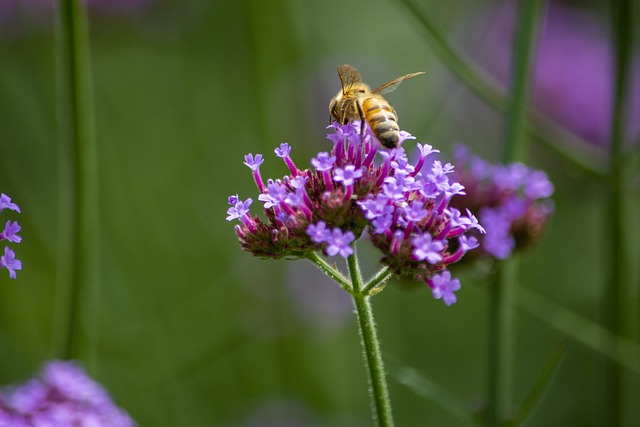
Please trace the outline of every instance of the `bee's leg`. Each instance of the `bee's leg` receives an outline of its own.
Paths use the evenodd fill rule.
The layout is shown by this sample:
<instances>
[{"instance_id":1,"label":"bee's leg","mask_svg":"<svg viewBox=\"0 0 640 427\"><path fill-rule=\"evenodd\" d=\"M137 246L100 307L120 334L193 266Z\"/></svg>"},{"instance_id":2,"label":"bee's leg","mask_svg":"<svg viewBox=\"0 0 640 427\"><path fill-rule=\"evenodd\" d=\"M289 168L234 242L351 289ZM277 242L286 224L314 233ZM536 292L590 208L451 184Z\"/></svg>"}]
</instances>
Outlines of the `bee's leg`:
<instances>
[{"instance_id":1,"label":"bee's leg","mask_svg":"<svg viewBox=\"0 0 640 427\"><path fill-rule=\"evenodd\" d=\"M361 103L358 101L356 103L358 110L358 114L360 118L361 124L360 135L361 143L364 143L364 137L365 125L366 117L363 110Z\"/></svg>"}]
</instances>

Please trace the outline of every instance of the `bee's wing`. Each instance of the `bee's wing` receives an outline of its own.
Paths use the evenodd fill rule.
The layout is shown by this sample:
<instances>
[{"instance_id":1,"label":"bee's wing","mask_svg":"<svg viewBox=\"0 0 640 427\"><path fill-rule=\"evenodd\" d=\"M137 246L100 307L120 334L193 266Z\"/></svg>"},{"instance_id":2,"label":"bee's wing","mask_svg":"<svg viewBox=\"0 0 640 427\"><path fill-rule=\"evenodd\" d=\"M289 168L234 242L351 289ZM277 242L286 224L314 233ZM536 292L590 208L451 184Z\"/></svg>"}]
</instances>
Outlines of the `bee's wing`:
<instances>
[{"instance_id":1,"label":"bee's wing","mask_svg":"<svg viewBox=\"0 0 640 427\"><path fill-rule=\"evenodd\" d=\"M362 82L362 77L360 73L356 68L346 64L338 65L338 74L340 78L342 86L343 93L347 93L348 91L354 84Z\"/></svg>"},{"instance_id":2,"label":"bee's wing","mask_svg":"<svg viewBox=\"0 0 640 427\"><path fill-rule=\"evenodd\" d=\"M382 94L389 93L393 91L405 80L414 77L418 75L424 74L424 72L417 72L415 73L411 73L395 79L382 85L374 90L373 89L373 93L377 93Z\"/></svg>"}]
</instances>

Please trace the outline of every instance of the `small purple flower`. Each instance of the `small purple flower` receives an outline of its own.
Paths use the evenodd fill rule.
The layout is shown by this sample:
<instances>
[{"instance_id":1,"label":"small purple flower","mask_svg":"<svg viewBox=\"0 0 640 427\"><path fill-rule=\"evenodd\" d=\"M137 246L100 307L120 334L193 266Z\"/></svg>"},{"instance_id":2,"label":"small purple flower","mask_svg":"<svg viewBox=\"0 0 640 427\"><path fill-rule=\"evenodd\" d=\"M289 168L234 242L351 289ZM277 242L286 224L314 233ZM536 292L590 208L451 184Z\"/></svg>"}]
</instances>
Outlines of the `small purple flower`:
<instances>
[{"instance_id":1,"label":"small purple flower","mask_svg":"<svg viewBox=\"0 0 640 427\"><path fill-rule=\"evenodd\" d=\"M254 155L250 153L246 155L245 154L244 160L245 158L244 164L248 166L252 171L257 171L264 160L261 154L257 154L254 158Z\"/></svg>"},{"instance_id":2,"label":"small purple flower","mask_svg":"<svg viewBox=\"0 0 640 427\"><path fill-rule=\"evenodd\" d=\"M313 242L317 243L321 243L326 242L328 237L331 233L326 227L326 222L321 221L316 224L311 224L307 227L306 232Z\"/></svg>"},{"instance_id":3,"label":"small purple flower","mask_svg":"<svg viewBox=\"0 0 640 427\"><path fill-rule=\"evenodd\" d=\"M535 170L530 172L526 184L525 182L524 195L530 199L550 198L554 191L554 186L549 180L545 171Z\"/></svg>"},{"instance_id":4,"label":"small purple flower","mask_svg":"<svg viewBox=\"0 0 640 427\"><path fill-rule=\"evenodd\" d=\"M311 163L318 172L322 172L331 170L336 160L336 156L330 156L330 154L326 152L320 152L316 157L311 160Z\"/></svg>"},{"instance_id":5,"label":"small purple flower","mask_svg":"<svg viewBox=\"0 0 640 427\"><path fill-rule=\"evenodd\" d=\"M511 221L497 209L485 208L481 210L480 215L487 232L483 242L483 249L498 259L505 259L509 257L515 246L515 240L511 234Z\"/></svg>"},{"instance_id":6,"label":"small purple flower","mask_svg":"<svg viewBox=\"0 0 640 427\"><path fill-rule=\"evenodd\" d=\"M237 195L229 197L229 203L234 205L227 209L227 216L226 220L231 221L235 219L239 219L245 217L249 212L249 208L252 203L252 199L250 198L243 202L239 200Z\"/></svg>"},{"instance_id":7,"label":"small purple flower","mask_svg":"<svg viewBox=\"0 0 640 427\"><path fill-rule=\"evenodd\" d=\"M326 238L326 242L328 245L325 250L326 254L330 256L333 256L338 254L344 258L346 258L353 254L353 249L350 244L355 240L354 234L350 231L345 232L343 233L341 229L336 227L332 231Z\"/></svg>"},{"instance_id":8,"label":"small purple flower","mask_svg":"<svg viewBox=\"0 0 640 427\"><path fill-rule=\"evenodd\" d=\"M426 260L431 264L435 264L442 260L442 256L439 252L443 250L444 246L441 241L433 240L431 234L427 233L423 233L412 238L411 241L413 248L413 254L416 259L420 261Z\"/></svg>"},{"instance_id":9,"label":"small purple flower","mask_svg":"<svg viewBox=\"0 0 640 427\"><path fill-rule=\"evenodd\" d=\"M465 235L463 235L459 237L459 245L462 251L466 252L479 246L479 242L478 241L475 237L471 236L472 237L468 237Z\"/></svg>"},{"instance_id":10,"label":"small purple flower","mask_svg":"<svg viewBox=\"0 0 640 427\"><path fill-rule=\"evenodd\" d=\"M19 213L21 212L19 207L15 203L11 202L11 198L5 194L3 192L0 196L0 211L4 210L6 208L15 211Z\"/></svg>"},{"instance_id":11,"label":"small purple flower","mask_svg":"<svg viewBox=\"0 0 640 427\"><path fill-rule=\"evenodd\" d=\"M265 191L265 186L260 173L260 166L263 162L262 154L257 154L254 158L253 154L249 153L249 154L245 155L244 160L245 158L244 164L248 166L252 171L253 177L256 184L258 188L261 193Z\"/></svg>"},{"instance_id":12,"label":"small purple flower","mask_svg":"<svg viewBox=\"0 0 640 427\"><path fill-rule=\"evenodd\" d=\"M6 223L4 231L0 233L0 240L5 239L12 242L20 243L23 238L16 234L22 229L17 222L13 222L12 224L10 220Z\"/></svg>"},{"instance_id":13,"label":"small purple flower","mask_svg":"<svg viewBox=\"0 0 640 427\"><path fill-rule=\"evenodd\" d=\"M22 261L15 259L15 254L12 250L7 247L5 247L4 255L0 257L0 267L5 268L9 271L10 278L15 279L16 277L16 270L22 270Z\"/></svg>"},{"instance_id":14,"label":"small purple flower","mask_svg":"<svg viewBox=\"0 0 640 427\"><path fill-rule=\"evenodd\" d=\"M333 179L337 182L342 182L343 185L348 186L352 186L355 182L355 180L363 176L363 169L356 169L355 165L348 165L344 168L336 168Z\"/></svg>"},{"instance_id":15,"label":"small purple flower","mask_svg":"<svg viewBox=\"0 0 640 427\"><path fill-rule=\"evenodd\" d=\"M366 219L372 220L381 216L387 216L393 213L395 209L394 205L391 202L389 197L382 193L380 193L374 198L370 198L363 201L355 202L360 206L363 211Z\"/></svg>"},{"instance_id":16,"label":"small purple flower","mask_svg":"<svg viewBox=\"0 0 640 427\"><path fill-rule=\"evenodd\" d=\"M453 293L461 288L460 280L451 277L451 274L447 269L441 273L436 274L429 280L429 284L432 289L432 292L435 299L443 299L444 303L449 306L456 302L458 297Z\"/></svg>"},{"instance_id":17,"label":"small purple flower","mask_svg":"<svg viewBox=\"0 0 640 427\"><path fill-rule=\"evenodd\" d=\"M274 150L276 155L277 156L284 159L285 162L290 171L293 176L297 176L300 172L292 160L290 156L291 148L288 143L282 143L279 147Z\"/></svg>"},{"instance_id":18,"label":"small purple flower","mask_svg":"<svg viewBox=\"0 0 640 427\"><path fill-rule=\"evenodd\" d=\"M274 150L276 155L277 156L281 158L288 158L291 151L291 148L288 143L282 143L279 147Z\"/></svg>"},{"instance_id":19,"label":"small purple flower","mask_svg":"<svg viewBox=\"0 0 640 427\"><path fill-rule=\"evenodd\" d=\"M390 230L390 229L394 224L394 220L392 215L388 214L382 214L384 215L379 215L374 218L371 222L373 229L373 234L381 234L385 233Z\"/></svg>"},{"instance_id":20,"label":"small purple flower","mask_svg":"<svg viewBox=\"0 0 640 427\"><path fill-rule=\"evenodd\" d=\"M410 205L404 207L403 210L405 217L408 221L418 222L427 217L429 211L424 208L424 203L420 201L413 200Z\"/></svg>"},{"instance_id":21,"label":"small purple flower","mask_svg":"<svg viewBox=\"0 0 640 427\"><path fill-rule=\"evenodd\" d=\"M264 207L267 209L280 206L283 202L284 203L288 195L288 192L285 186L277 182L270 182L267 186L267 193L258 195L258 199L264 203Z\"/></svg>"}]
</instances>

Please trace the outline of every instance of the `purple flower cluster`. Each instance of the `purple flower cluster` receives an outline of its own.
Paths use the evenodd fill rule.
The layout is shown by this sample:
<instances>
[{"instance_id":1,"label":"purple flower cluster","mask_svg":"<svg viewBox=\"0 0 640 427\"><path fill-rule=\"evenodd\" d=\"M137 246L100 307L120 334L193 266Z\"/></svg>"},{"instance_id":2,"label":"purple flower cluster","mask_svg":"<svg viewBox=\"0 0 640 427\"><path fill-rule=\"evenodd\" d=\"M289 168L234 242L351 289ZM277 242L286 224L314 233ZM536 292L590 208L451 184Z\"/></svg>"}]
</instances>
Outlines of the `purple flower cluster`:
<instances>
[{"instance_id":1,"label":"purple flower cluster","mask_svg":"<svg viewBox=\"0 0 640 427\"><path fill-rule=\"evenodd\" d=\"M251 170L260 194L257 199L263 203L267 223L250 214L249 209L253 199L240 200L237 195L229 197L227 220L240 220L235 230L243 249L261 258L306 257L310 252L322 250L327 256L339 255L346 258L353 253L352 244L367 228L373 244L384 253L381 262L397 275L422 280L430 286L436 298L442 298L448 306L457 300L453 293L461 284L444 271L449 264L456 262L469 250L478 246L478 240L465 234L472 229L485 232L468 209L464 214L448 204L454 195L465 195L463 186L448 179L454 167L436 160L428 168L424 160L431 154L438 151L427 145L418 144L420 156L413 165L401 147L391 150L377 150L378 143L368 126L363 136L359 135L360 123L336 124L329 126L333 131L327 138L333 142L331 153L321 152L311 160L312 169L298 169L290 157L291 146L283 144L275 150L277 156L283 158L290 173L282 179L263 181L259 168L264 159L259 155L245 155L245 163ZM401 131L401 142L414 137ZM382 159L375 163L377 152Z\"/></svg>"},{"instance_id":2,"label":"purple flower cluster","mask_svg":"<svg viewBox=\"0 0 640 427\"><path fill-rule=\"evenodd\" d=\"M5 247L3 255L0 258L0 268L6 268L9 272L10 278L16 278L16 270L22 270L22 262L15 258L15 253L9 247ZM17 235L21 228L18 222L12 222L8 220L5 225L4 230L0 232L0 240L6 240L15 243L21 243L22 237ZM0 196L0 210L9 209L20 213L20 208L16 204L12 202L10 197L9 197L3 193Z\"/></svg>"},{"instance_id":3,"label":"purple flower cluster","mask_svg":"<svg viewBox=\"0 0 640 427\"><path fill-rule=\"evenodd\" d=\"M456 168L456 178L465 186L467 197L458 199L453 203L460 209L468 208L477 212L486 232L485 236L478 236L481 242L481 251L474 254L478 255L484 254L499 259L506 259L515 251L529 247L539 239L553 211L553 202L549 199L555 190L544 171L532 169L520 163L504 165L493 165L476 156L470 154L466 147L461 145L455 148L454 156Z\"/></svg>"},{"instance_id":4,"label":"purple flower cluster","mask_svg":"<svg viewBox=\"0 0 640 427\"><path fill-rule=\"evenodd\" d=\"M53 427L87 426L96 427L133 427L137 425L127 413L114 404L103 387L88 377L82 368L72 362L58 361L51 361L44 366L40 375L21 385L3 390L0 396L0 427L30 427L34 426Z\"/></svg>"}]
</instances>

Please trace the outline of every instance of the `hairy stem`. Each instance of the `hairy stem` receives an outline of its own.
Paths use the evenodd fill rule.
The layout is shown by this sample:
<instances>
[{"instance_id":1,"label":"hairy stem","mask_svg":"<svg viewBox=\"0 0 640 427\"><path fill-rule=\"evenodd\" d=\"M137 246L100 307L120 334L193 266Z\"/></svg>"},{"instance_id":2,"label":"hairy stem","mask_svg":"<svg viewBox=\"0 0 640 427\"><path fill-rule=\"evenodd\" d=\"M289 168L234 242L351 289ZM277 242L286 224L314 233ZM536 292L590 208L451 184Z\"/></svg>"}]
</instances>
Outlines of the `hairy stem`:
<instances>
[{"instance_id":1,"label":"hairy stem","mask_svg":"<svg viewBox=\"0 0 640 427\"><path fill-rule=\"evenodd\" d=\"M364 284L354 248L354 254L348 258L348 262L353 288L352 294L358 320L370 387L370 392L376 425L380 427L390 427L394 425L385 373L372 307L370 303L370 297L364 293Z\"/></svg>"}]
</instances>

